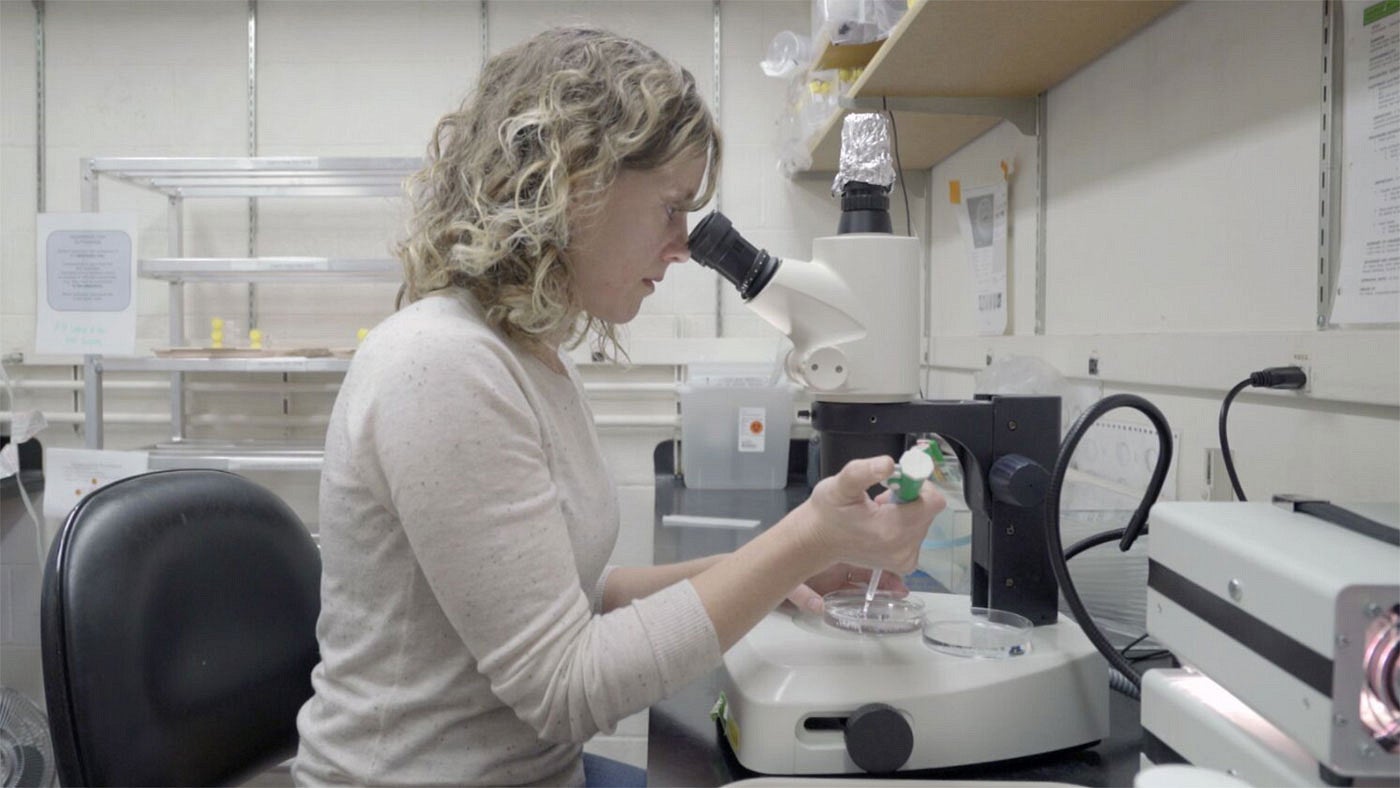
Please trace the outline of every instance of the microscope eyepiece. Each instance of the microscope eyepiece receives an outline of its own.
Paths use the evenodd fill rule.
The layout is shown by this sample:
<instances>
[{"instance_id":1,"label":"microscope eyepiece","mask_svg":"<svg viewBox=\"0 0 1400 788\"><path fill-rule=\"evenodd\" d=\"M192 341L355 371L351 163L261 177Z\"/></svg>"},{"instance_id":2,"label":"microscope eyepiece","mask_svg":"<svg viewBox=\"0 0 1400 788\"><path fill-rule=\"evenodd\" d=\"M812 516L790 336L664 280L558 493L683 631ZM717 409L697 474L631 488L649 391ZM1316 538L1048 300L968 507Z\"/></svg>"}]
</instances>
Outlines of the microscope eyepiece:
<instances>
[{"instance_id":1,"label":"microscope eyepiece","mask_svg":"<svg viewBox=\"0 0 1400 788\"><path fill-rule=\"evenodd\" d=\"M704 266L713 269L737 288L741 297L746 301L757 295L770 280L781 264L781 260L753 246L734 229L731 221L717 210L703 219L690 233L688 243L691 257Z\"/></svg>"},{"instance_id":2,"label":"microscope eyepiece","mask_svg":"<svg viewBox=\"0 0 1400 788\"><path fill-rule=\"evenodd\" d=\"M838 234L861 233L882 233L889 234L893 232L891 218L889 212L889 187L858 181L850 181L843 188L841 198L842 213L838 225Z\"/></svg>"}]
</instances>

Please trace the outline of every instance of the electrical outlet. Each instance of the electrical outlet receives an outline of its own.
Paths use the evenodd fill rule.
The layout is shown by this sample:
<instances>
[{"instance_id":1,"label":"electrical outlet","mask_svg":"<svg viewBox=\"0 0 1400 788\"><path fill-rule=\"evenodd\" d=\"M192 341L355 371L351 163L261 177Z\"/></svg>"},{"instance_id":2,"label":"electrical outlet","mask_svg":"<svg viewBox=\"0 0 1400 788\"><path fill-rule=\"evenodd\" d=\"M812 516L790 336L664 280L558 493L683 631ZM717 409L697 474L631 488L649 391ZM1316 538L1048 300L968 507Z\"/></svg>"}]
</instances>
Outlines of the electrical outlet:
<instances>
[{"instance_id":1,"label":"electrical outlet","mask_svg":"<svg viewBox=\"0 0 1400 788\"><path fill-rule=\"evenodd\" d=\"M1310 363L1310 357L1307 353L1301 352L1294 353L1290 365L1298 366L1303 370L1306 377L1306 381L1303 387L1297 391L1303 393L1311 393L1313 389L1313 369Z\"/></svg>"},{"instance_id":2,"label":"electrical outlet","mask_svg":"<svg viewBox=\"0 0 1400 788\"><path fill-rule=\"evenodd\" d=\"M1205 484L1201 500L1212 501L1234 501L1234 495L1224 463L1224 456L1221 448L1206 448L1205 463Z\"/></svg>"}]
</instances>

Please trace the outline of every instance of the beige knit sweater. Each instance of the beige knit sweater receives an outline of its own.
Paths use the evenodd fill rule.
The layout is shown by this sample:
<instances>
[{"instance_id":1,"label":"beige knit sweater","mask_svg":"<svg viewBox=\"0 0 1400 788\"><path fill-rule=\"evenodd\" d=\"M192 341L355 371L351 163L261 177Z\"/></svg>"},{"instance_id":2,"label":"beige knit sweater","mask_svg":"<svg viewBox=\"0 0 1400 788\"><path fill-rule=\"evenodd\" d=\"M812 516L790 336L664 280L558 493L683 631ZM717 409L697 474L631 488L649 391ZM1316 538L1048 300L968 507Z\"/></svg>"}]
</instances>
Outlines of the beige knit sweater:
<instances>
[{"instance_id":1,"label":"beige knit sweater","mask_svg":"<svg viewBox=\"0 0 1400 788\"><path fill-rule=\"evenodd\" d=\"M450 785L582 784L581 743L720 664L716 633L688 580L602 616L598 606L619 524L616 497L576 371L565 357L568 376L560 375L488 327L469 295L426 297L377 326L358 350L332 411L320 489L320 537L324 570L318 635L322 657L312 676L315 694L298 715L301 744L293 771L298 783Z\"/></svg>"}]
</instances>

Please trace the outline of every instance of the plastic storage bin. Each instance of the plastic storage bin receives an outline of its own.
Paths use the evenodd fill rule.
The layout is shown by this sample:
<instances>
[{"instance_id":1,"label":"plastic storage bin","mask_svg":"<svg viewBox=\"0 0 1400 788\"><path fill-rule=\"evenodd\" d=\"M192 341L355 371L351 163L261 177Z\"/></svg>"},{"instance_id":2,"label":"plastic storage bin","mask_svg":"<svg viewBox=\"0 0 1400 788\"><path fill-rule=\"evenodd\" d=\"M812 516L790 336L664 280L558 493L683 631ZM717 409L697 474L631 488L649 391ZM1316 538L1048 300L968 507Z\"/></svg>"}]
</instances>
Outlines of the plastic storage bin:
<instances>
[{"instance_id":1,"label":"plastic storage bin","mask_svg":"<svg viewBox=\"0 0 1400 788\"><path fill-rule=\"evenodd\" d=\"M964 501L961 486L941 483L935 483L947 502L946 508L935 517L921 546L917 567L936 581L949 593L970 594L970 582L972 512Z\"/></svg>"},{"instance_id":2,"label":"plastic storage bin","mask_svg":"<svg viewBox=\"0 0 1400 788\"><path fill-rule=\"evenodd\" d=\"M682 432L681 459L685 487L701 489L779 489L786 486L794 388L785 380L774 380L772 368L765 365L698 365L691 365L687 381L680 388Z\"/></svg>"}]
</instances>

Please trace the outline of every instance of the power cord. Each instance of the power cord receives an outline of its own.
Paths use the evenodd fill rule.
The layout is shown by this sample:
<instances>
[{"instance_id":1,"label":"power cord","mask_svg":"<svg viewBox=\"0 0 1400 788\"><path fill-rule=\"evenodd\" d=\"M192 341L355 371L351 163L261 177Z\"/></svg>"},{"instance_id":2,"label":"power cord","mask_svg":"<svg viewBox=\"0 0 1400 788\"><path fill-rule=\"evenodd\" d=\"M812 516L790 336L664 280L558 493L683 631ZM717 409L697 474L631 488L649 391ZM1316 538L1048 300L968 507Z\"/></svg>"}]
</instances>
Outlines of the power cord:
<instances>
[{"instance_id":1,"label":"power cord","mask_svg":"<svg viewBox=\"0 0 1400 788\"><path fill-rule=\"evenodd\" d=\"M1113 529L1086 537L1065 550L1064 557L1066 561L1093 547L1120 539L1125 533L1127 529ZM1118 651L1132 665L1145 661L1170 656L1171 652L1164 649L1150 649L1144 652L1133 653L1132 649L1149 637L1150 633L1143 633ZM1131 678L1116 669L1110 669L1110 686L1115 690L1134 699L1140 699L1140 691Z\"/></svg>"},{"instance_id":2,"label":"power cord","mask_svg":"<svg viewBox=\"0 0 1400 788\"><path fill-rule=\"evenodd\" d=\"M1127 529L1114 529L1089 536L1072 545L1064 551L1064 559L1068 561L1080 553L1096 546L1120 539L1125 533Z\"/></svg>"},{"instance_id":3,"label":"power cord","mask_svg":"<svg viewBox=\"0 0 1400 788\"><path fill-rule=\"evenodd\" d=\"M1237 395L1246 388L1255 387L1290 390L1302 389L1307 383L1307 373L1299 366L1272 367L1251 373L1249 377L1236 384L1227 394L1222 403L1219 415L1218 429L1223 461L1236 498L1240 501L1247 500L1235 469L1229 444L1227 430L1227 419L1230 406Z\"/></svg>"},{"instance_id":4,"label":"power cord","mask_svg":"<svg viewBox=\"0 0 1400 788\"><path fill-rule=\"evenodd\" d=\"M1170 465L1173 449L1170 427L1161 411L1144 398L1130 394L1116 394L1099 400L1077 419L1064 438L1051 476L1046 499L1047 547L1052 570L1073 616L1094 645L1110 664L1110 687L1131 697L1138 697L1142 677L1132 663L1113 646L1094 621L1079 596L1068 570L1066 559L1092 546L1116 539L1122 551L1128 551L1138 536L1146 532L1148 512L1159 496ZM1062 490L1074 450L1095 421L1105 414L1120 407L1128 407L1141 411L1152 423L1159 437L1159 454L1145 493L1127 527L1092 536L1077 543L1068 550L1063 547L1060 525L1060 503Z\"/></svg>"},{"instance_id":5,"label":"power cord","mask_svg":"<svg viewBox=\"0 0 1400 788\"><path fill-rule=\"evenodd\" d=\"M888 108L888 100L882 97L883 110L889 120L891 132L892 145L895 161L895 165L902 192L906 217L906 235L913 238L911 212L907 187L899 155L899 146L896 125L894 115Z\"/></svg>"},{"instance_id":6,"label":"power cord","mask_svg":"<svg viewBox=\"0 0 1400 788\"><path fill-rule=\"evenodd\" d=\"M1087 611L1068 572L1067 560L1091 548L1118 539L1121 552L1129 550L1137 537L1146 533L1148 512L1160 493L1171 461L1172 445L1170 428L1163 414L1147 400L1132 394L1116 394L1100 400L1081 415L1066 434L1052 472L1046 503L1047 544L1051 565L1062 594L1073 615L1091 641L1110 664L1110 683L1113 689L1135 698L1140 691L1141 675L1132 663L1169 654L1165 651L1152 652L1129 659L1126 653L1139 639L1120 652L1112 646ZM1062 489L1073 452L1092 424L1106 413L1120 407L1139 409L1151 421L1159 437L1159 452L1152 476L1142 499L1127 527L1103 532L1084 538L1066 549L1062 543L1059 512ZM1300 366L1269 367L1253 373L1230 390L1222 404L1219 421L1220 442L1226 469L1237 497L1242 501L1246 500L1232 461L1226 429L1229 406L1237 395L1247 387L1301 390L1307 383L1307 375Z\"/></svg>"}]
</instances>

